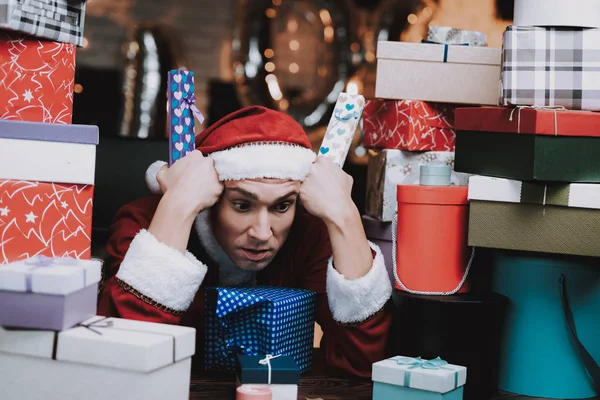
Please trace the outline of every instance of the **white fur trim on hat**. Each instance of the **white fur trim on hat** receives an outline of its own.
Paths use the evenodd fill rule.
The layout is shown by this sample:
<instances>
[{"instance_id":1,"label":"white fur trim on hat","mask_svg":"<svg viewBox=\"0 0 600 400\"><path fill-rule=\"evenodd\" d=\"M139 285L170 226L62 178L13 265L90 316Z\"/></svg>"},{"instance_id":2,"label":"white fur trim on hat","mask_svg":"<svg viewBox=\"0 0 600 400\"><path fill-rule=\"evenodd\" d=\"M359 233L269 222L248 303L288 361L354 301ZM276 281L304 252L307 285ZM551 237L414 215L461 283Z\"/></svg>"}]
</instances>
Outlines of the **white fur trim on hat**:
<instances>
[{"instance_id":1,"label":"white fur trim on hat","mask_svg":"<svg viewBox=\"0 0 600 400\"><path fill-rule=\"evenodd\" d=\"M266 178L300 180L304 180L310 171L311 166L317 155L310 149L304 147L285 144L271 143L256 143L228 149L211 153L219 179L223 181Z\"/></svg>"},{"instance_id":2,"label":"white fur trim on hat","mask_svg":"<svg viewBox=\"0 0 600 400\"><path fill-rule=\"evenodd\" d=\"M348 280L333 267L333 256L329 260L327 272L326 284L329 306L334 319L341 323L359 323L367 319L381 309L391 297L392 287L390 279L385 266L385 262L380 247L369 241L370 248L376 252L370 271L364 276L354 280Z\"/></svg>"},{"instance_id":3,"label":"white fur trim on hat","mask_svg":"<svg viewBox=\"0 0 600 400\"><path fill-rule=\"evenodd\" d=\"M148 168L145 175L145 179L148 187L153 194L161 194L162 192L159 184L157 180L157 174L160 169L168 163L161 161L154 161Z\"/></svg>"}]
</instances>

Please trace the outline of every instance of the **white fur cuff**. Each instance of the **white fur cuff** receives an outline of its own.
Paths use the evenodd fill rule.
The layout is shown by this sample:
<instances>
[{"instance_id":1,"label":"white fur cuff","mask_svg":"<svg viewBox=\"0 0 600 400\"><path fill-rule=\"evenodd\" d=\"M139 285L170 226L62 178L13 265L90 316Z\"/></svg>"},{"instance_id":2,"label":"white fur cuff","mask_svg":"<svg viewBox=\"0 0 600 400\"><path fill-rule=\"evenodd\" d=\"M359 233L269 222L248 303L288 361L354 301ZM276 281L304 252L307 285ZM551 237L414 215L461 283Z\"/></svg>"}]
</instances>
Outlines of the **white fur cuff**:
<instances>
[{"instance_id":1,"label":"white fur cuff","mask_svg":"<svg viewBox=\"0 0 600 400\"><path fill-rule=\"evenodd\" d=\"M370 242L368 243L376 253L371 269L366 275L355 280L348 280L333 267L333 257L330 258L327 273L327 279L326 283L329 306L335 320L341 323L358 323L365 320L382 309L391 296L392 290L391 282L385 266L384 258L378 246Z\"/></svg>"},{"instance_id":2,"label":"white fur cuff","mask_svg":"<svg viewBox=\"0 0 600 400\"><path fill-rule=\"evenodd\" d=\"M160 169L168 163L159 160L152 163L148 168L145 175L145 179L148 187L153 194L162 194L160 186L157 180L157 174Z\"/></svg>"},{"instance_id":3,"label":"white fur cuff","mask_svg":"<svg viewBox=\"0 0 600 400\"><path fill-rule=\"evenodd\" d=\"M185 311L191 304L207 272L207 267L196 259L191 253L187 252L185 256L181 253L159 241L147 230L141 230L132 241L129 249L117 273L117 277L144 295L164 306L177 311Z\"/></svg>"}]
</instances>

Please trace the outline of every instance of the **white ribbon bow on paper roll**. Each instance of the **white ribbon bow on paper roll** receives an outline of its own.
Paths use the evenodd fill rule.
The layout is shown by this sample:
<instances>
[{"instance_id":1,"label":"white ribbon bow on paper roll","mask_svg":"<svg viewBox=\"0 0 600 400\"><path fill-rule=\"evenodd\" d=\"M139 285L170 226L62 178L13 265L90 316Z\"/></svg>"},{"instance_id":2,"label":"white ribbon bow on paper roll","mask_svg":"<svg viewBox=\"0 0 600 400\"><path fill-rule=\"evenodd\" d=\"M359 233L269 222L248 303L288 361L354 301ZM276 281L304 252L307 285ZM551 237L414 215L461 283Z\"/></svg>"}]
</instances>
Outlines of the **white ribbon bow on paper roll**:
<instances>
[{"instance_id":1,"label":"white ribbon bow on paper roll","mask_svg":"<svg viewBox=\"0 0 600 400\"><path fill-rule=\"evenodd\" d=\"M259 360L259 364L263 365L267 365L268 369L268 383L270 386L271 382L271 367L270 360L280 357L282 355L277 355L275 356L268 354L263 359Z\"/></svg>"}]
</instances>

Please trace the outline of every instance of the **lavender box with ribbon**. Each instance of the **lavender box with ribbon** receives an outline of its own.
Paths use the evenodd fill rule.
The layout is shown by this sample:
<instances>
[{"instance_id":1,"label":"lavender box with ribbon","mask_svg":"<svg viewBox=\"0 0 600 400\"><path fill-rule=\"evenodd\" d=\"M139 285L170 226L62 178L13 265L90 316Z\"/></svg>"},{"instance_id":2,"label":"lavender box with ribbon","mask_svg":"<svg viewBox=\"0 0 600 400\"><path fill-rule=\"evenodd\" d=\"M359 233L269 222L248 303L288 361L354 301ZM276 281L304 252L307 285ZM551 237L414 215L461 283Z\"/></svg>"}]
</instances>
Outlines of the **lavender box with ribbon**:
<instances>
[{"instance_id":1,"label":"lavender box with ribbon","mask_svg":"<svg viewBox=\"0 0 600 400\"><path fill-rule=\"evenodd\" d=\"M189 398L191 359L195 352L196 329L188 327L131 320L95 316L74 327L62 332L11 329L0 327L0 371L3 399L37 399L50 397L63 400L103 400L108 399L185 400Z\"/></svg>"},{"instance_id":2,"label":"lavender box with ribbon","mask_svg":"<svg viewBox=\"0 0 600 400\"><path fill-rule=\"evenodd\" d=\"M195 149L195 137L194 128L196 117L201 125L205 119L195 105L196 98L194 94L195 88L193 72L182 70L170 70L168 76L168 109L169 143L169 166Z\"/></svg>"},{"instance_id":3,"label":"lavender box with ribbon","mask_svg":"<svg viewBox=\"0 0 600 400\"><path fill-rule=\"evenodd\" d=\"M428 360L401 356L397 356L374 363L372 367L373 393L373 400L391 400L401 398L405 400L461 400L463 395L463 387L466 383L467 371L466 367L450 364L439 358Z\"/></svg>"},{"instance_id":4,"label":"lavender box with ribbon","mask_svg":"<svg viewBox=\"0 0 600 400\"><path fill-rule=\"evenodd\" d=\"M0 268L0 323L3 326L63 331L95 315L97 306L97 298L98 284L101 278L102 261L98 260L81 260L69 258L52 258L40 256L9 264Z\"/></svg>"}]
</instances>

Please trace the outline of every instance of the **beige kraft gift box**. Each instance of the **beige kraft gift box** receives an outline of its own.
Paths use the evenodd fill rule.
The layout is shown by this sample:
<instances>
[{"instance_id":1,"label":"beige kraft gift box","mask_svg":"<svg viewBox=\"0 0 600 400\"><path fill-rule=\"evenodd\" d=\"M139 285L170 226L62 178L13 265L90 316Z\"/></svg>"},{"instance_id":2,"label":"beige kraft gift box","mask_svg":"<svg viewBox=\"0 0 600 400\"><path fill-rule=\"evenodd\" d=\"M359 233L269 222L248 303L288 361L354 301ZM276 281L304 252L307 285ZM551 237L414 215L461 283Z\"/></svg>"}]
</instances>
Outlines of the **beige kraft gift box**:
<instances>
[{"instance_id":1,"label":"beige kraft gift box","mask_svg":"<svg viewBox=\"0 0 600 400\"><path fill-rule=\"evenodd\" d=\"M188 400L191 372L191 358L194 354L196 329L188 327L114 318L107 318L96 316L78 326L61 332L38 330L9 329L0 326L0 399L55 400L99 400L116 399L139 400Z\"/></svg>"},{"instance_id":2,"label":"beige kraft gift box","mask_svg":"<svg viewBox=\"0 0 600 400\"><path fill-rule=\"evenodd\" d=\"M375 97L384 99L417 100L433 102L485 105L498 105L500 96L501 58L501 49L475 46L449 45L440 44L379 41L377 49L377 69Z\"/></svg>"}]
</instances>

